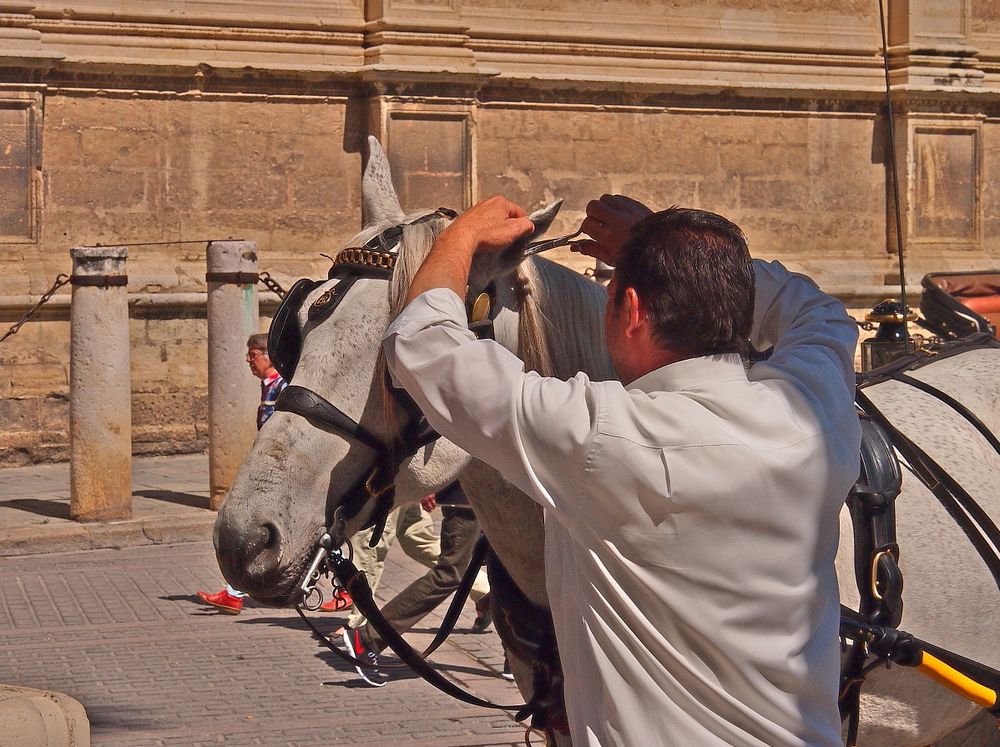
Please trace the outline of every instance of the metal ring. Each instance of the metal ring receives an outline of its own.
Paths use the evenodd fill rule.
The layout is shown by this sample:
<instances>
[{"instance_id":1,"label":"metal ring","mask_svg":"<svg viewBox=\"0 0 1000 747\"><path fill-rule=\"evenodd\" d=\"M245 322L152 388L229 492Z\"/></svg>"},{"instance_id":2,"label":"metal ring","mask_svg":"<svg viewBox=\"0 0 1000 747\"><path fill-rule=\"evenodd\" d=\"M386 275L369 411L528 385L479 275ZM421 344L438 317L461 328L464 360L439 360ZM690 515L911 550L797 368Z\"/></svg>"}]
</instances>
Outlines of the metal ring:
<instances>
[{"instance_id":1,"label":"metal ring","mask_svg":"<svg viewBox=\"0 0 1000 747\"><path fill-rule=\"evenodd\" d=\"M318 586L314 586L302 601L302 606L311 611L316 611L321 607L324 601L324 596L322 591ZM318 601L314 603L310 603L310 598L311 600L315 594L318 599Z\"/></svg>"},{"instance_id":2,"label":"metal ring","mask_svg":"<svg viewBox=\"0 0 1000 747\"><path fill-rule=\"evenodd\" d=\"M380 497L394 486L394 482L391 481L383 487L376 491L373 486L373 482L379 471L379 467L375 466L365 482L365 488L366 492L371 499L378 499Z\"/></svg>"},{"instance_id":3,"label":"metal ring","mask_svg":"<svg viewBox=\"0 0 1000 747\"><path fill-rule=\"evenodd\" d=\"M891 552L887 550L883 550L875 554L873 558L871 566L871 589L873 597L877 601L883 601L883 596L878 589L878 583L877 570L878 564L882 557L887 556L891 556Z\"/></svg>"}]
</instances>

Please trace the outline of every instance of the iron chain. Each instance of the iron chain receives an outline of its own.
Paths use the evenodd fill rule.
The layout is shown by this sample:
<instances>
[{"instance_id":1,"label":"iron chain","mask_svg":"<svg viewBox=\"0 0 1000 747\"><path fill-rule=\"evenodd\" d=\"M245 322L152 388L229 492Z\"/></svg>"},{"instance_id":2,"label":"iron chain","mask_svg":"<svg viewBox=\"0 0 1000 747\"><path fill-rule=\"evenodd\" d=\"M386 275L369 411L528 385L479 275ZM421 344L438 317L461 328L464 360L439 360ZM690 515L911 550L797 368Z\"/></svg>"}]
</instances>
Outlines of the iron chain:
<instances>
[{"instance_id":1,"label":"iron chain","mask_svg":"<svg viewBox=\"0 0 1000 747\"><path fill-rule=\"evenodd\" d=\"M0 344L9 337L17 333L24 324L31 319L41 306L48 302L58 289L70 281L69 275L62 273L57 276L54 283L49 290L44 293L36 304L27 310L21 317L0 339Z\"/></svg>"},{"instance_id":2,"label":"iron chain","mask_svg":"<svg viewBox=\"0 0 1000 747\"><path fill-rule=\"evenodd\" d=\"M284 299L288 292L278 283L273 278L268 272L264 271L259 273L258 281L281 298Z\"/></svg>"}]
</instances>

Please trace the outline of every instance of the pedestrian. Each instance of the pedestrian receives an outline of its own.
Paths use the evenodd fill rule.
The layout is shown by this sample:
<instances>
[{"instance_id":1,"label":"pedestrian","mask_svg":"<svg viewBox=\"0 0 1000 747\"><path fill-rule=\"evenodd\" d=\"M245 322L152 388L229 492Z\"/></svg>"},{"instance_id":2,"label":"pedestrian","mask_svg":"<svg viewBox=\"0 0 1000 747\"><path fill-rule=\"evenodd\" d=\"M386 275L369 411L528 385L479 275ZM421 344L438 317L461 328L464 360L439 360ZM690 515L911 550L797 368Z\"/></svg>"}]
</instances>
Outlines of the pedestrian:
<instances>
[{"instance_id":1,"label":"pedestrian","mask_svg":"<svg viewBox=\"0 0 1000 747\"><path fill-rule=\"evenodd\" d=\"M474 545L479 535L478 522L460 485L456 481L438 493L424 499L421 506L426 510L432 510L436 505L441 507L440 551L432 567L422 576L411 583L381 609L382 616L399 633L407 632L457 589L470 562ZM387 683L387 677L378 669L378 654L386 645L369 622L362 624L348 625L341 634L351 655L371 666L356 668L363 680L370 685L380 687ZM488 582L480 569L470 594L477 607L477 620L473 627L481 632L489 623L487 608L480 603L489 592Z\"/></svg>"},{"instance_id":2,"label":"pedestrian","mask_svg":"<svg viewBox=\"0 0 1000 747\"><path fill-rule=\"evenodd\" d=\"M258 431L274 412L275 401L287 384L274 367L268 355L266 334L258 333L248 337L246 360L253 375L261 380L261 400L257 412L256 422ZM246 594L227 583L225 588L215 594L199 590L196 595L204 602L228 614L239 614L242 610ZM331 599L341 605L340 609L349 607L351 602L346 590L342 590Z\"/></svg>"},{"instance_id":3,"label":"pedestrian","mask_svg":"<svg viewBox=\"0 0 1000 747\"><path fill-rule=\"evenodd\" d=\"M385 332L384 350L393 380L412 396L437 432L491 465L544 508L546 584L565 678L565 701L574 745L838 747L842 744L837 700L840 663L838 586L835 568L841 506L859 470L860 427L855 409L853 360L858 330L841 303L777 262L752 261L741 229L718 214L678 207L654 213L630 198L607 195L589 204L583 228L592 239L577 249L617 268L608 287L605 328L608 351L621 381L596 382L581 373L566 381L527 372L512 353L468 331L464 301L469 270L476 253L502 251L533 229L521 208L499 197L480 202L441 232L410 286L406 307ZM770 358L747 369L739 353L748 349L748 338L759 351L774 346Z\"/></svg>"},{"instance_id":4,"label":"pedestrian","mask_svg":"<svg viewBox=\"0 0 1000 747\"><path fill-rule=\"evenodd\" d=\"M440 552L440 542L431 514L419 504L410 504L390 512L380 537L374 548L370 546L370 532L366 530L355 534L350 540L353 551L353 562L360 571L364 572L373 594L380 584L384 569L384 563L391 546L398 540L400 546L407 555L429 569L433 566ZM365 616L355 607L347 618L346 627L352 629L365 625ZM340 628L337 632L342 633L345 628Z\"/></svg>"}]
</instances>

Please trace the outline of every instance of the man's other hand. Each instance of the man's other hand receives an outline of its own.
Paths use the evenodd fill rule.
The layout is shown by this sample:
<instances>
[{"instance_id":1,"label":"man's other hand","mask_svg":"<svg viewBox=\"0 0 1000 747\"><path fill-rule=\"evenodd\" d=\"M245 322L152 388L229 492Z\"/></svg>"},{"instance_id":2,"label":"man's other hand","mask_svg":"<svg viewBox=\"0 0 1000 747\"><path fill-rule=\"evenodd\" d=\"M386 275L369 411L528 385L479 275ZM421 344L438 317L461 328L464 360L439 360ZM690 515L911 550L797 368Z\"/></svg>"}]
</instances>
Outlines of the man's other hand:
<instances>
[{"instance_id":1,"label":"man's other hand","mask_svg":"<svg viewBox=\"0 0 1000 747\"><path fill-rule=\"evenodd\" d=\"M589 202L586 208L586 216L581 229L593 239L572 244L571 249L595 258L612 266L617 264L619 253L629 238L634 225L653 212L643 204L627 196L604 194L600 199Z\"/></svg>"},{"instance_id":2,"label":"man's other hand","mask_svg":"<svg viewBox=\"0 0 1000 747\"><path fill-rule=\"evenodd\" d=\"M495 196L478 203L453 221L438 237L436 244L445 245L453 249L470 251L474 253L503 251L516 241L534 230L533 224L526 216L526 212L518 205L500 196Z\"/></svg>"},{"instance_id":3,"label":"man's other hand","mask_svg":"<svg viewBox=\"0 0 1000 747\"><path fill-rule=\"evenodd\" d=\"M432 512L437 506L435 494L431 494L426 496L420 500L420 504L424 510L428 512Z\"/></svg>"}]
</instances>

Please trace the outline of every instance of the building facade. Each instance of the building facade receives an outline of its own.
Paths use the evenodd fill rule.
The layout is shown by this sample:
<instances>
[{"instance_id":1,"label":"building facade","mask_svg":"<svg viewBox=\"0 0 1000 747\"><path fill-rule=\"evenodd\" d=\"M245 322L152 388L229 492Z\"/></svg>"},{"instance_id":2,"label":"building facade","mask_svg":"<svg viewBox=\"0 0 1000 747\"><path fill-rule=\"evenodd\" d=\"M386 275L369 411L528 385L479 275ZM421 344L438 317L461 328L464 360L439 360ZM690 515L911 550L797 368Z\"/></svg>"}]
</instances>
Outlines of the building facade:
<instances>
[{"instance_id":1,"label":"building facade","mask_svg":"<svg viewBox=\"0 0 1000 747\"><path fill-rule=\"evenodd\" d=\"M366 135L377 135L390 155L404 208L462 207L497 192L531 207L560 198L566 202L553 231L575 229L587 201L606 192L625 192L654 206L685 205L721 212L745 228L755 255L780 258L858 308L889 294L897 272L877 0L402 0L202 1L0 2L0 321L12 322L69 267L69 246L127 244L132 343L133 437L136 454L201 449L205 438L205 242L228 238L256 241L261 266L283 282L325 272L326 258L360 229L360 176ZM914 287L925 271L986 268L999 264L998 192L990 176L1000 165L1000 0L887 0L888 30L907 275ZM63 458L67 452L68 286L21 332L0 345L0 465Z\"/></svg>"}]
</instances>

